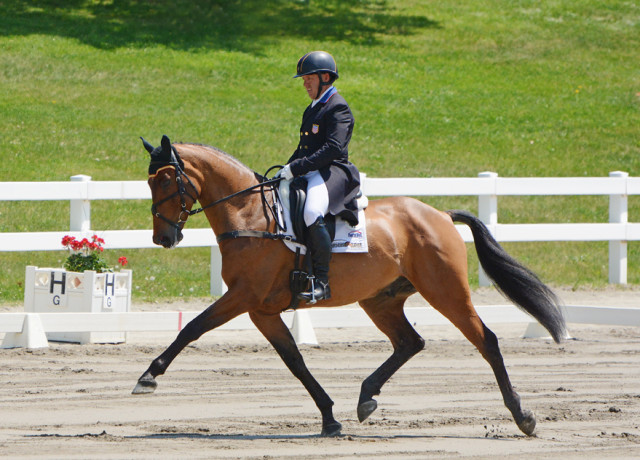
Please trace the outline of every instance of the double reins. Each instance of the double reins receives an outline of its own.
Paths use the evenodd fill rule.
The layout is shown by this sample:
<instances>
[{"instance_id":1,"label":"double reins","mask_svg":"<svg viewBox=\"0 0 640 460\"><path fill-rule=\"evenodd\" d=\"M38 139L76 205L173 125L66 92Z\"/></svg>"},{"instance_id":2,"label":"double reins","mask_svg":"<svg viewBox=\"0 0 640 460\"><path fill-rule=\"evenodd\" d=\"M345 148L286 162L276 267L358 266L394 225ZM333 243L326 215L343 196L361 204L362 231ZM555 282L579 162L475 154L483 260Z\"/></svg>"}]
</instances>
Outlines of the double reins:
<instances>
[{"instance_id":1,"label":"double reins","mask_svg":"<svg viewBox=\"0 0 640 460\"><path fill-rule=\"evenodd\" d=\"M194 202L198 201L199 196L197 189L193 183L177 162L173 162L160 168L150 177L154 177L160 171L167 168L173 168L175 172L177 191L156 203L152 203L151 210L152 214L171 225L179 231L181 230L180 225L185 223L190 216L200 213L209 208L260 188L263 194L266 186L272 185L280 182L283 178L277 177L270 179L264 180L256 184L212 202L195 210L187 210L185 196L190 198ZM158 207L177 196L180 198L181 210L179 214L177 223L158 212ZM196 198L187 192L183 177L196 193ZM275 168L282 168L278 165L270 168L267 173ZM262 179L266 177L255 174Z\"/></svg>"}]
</instances>

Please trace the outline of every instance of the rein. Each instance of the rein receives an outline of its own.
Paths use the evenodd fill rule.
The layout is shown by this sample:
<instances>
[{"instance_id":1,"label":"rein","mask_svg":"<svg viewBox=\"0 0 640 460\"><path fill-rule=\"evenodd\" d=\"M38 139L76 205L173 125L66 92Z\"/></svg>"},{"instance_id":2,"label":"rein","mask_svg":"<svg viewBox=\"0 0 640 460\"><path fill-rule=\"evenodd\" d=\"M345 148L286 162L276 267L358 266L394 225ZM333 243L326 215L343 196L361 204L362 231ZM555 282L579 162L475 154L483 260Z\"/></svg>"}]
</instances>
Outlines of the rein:
<instances>
[{"instance_id":1,"label":"rein","mask_svg":"<svg viewBox=\"0 0 640 460\"><path fill-rule=\"evenodd\" d=\"M266 186L280 182L282 180L279 176L278 178L271 179L254 185L242 190L227 196L208 204L207 205L195 210L187 211L189 216L203 212L204 210L231 199L235 197L249 192L257 188Z\"/></svg>"},{"instance_id":2,"label":"rein","mask_svg":"<svg viewBox=\"0 0 640 460\"><path fill-rule=\"evenodd\" d=\"M202 212L207 209L224 202L252 191L260 187L264 196L264 187L278 183L283 179L281 177L265 180L237 192L231 194L194 210L187 210L185 196L189 197L194 202L198 201L198 196L197 189L193 183L177 162L170 162L172 163L158 169L151 177L155 177L160 170L167 168L173 168L175 172L176 183L178 190L160 201L152 204L151 209L152 214L166 222L181 232L180 225L185 223L188 217ZM240 230L221 234L217 238L218 242L228 239L234 239L240 237L259 237L273 239L281 239L279 234L249 230ZM179 195L181 206L181 210L176 223L163 215L158 210L158 206L175 197ZM186 191L185 185L183 181L183 176L196 193L196 197L194 197ZM265 178L256 173L261 180ZM277 225L281 227L281 225L276 218Z\"/></svg>"}]
</instances>

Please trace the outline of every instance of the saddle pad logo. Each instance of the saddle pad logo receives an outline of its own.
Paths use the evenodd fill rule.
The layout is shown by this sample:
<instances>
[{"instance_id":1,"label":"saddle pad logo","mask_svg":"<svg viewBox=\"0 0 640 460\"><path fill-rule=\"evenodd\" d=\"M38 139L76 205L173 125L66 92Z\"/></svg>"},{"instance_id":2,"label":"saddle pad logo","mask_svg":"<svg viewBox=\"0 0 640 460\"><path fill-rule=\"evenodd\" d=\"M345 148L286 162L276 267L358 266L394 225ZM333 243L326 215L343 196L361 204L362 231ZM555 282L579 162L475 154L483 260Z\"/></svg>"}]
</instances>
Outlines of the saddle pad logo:
<instances>
[{"instance_id":1,"label":"saddle pad logo","mask_svg":"<svg viewBox=\"0 0 640 460\"><path fill-rule=\"evenodd\" d=\"M313 134L317 134L319 131L319 125L317 124L313 124L312 127L312 132Z\"/></svg>"}]
</instances>

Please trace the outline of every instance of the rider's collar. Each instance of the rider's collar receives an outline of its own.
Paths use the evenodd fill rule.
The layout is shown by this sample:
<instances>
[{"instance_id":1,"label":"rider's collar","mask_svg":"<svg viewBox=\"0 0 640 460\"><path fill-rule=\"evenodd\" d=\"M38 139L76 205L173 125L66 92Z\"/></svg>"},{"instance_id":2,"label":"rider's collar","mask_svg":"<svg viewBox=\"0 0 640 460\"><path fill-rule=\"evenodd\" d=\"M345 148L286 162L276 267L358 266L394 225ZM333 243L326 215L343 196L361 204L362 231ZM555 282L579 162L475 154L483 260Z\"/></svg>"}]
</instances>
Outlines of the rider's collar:
<instances>
[{"instance_id":1,"label":"rider's collar","mask_svg":"<svg viewBox=\"0 0 640 460\"><path fill-rule=\"evenodd\" d=\"M321 96L320 98L312 100L311 107L313 107L318 103L326 103L337 91L337 90L334 86L330 86Z\"/></svg>"}]
</instances>

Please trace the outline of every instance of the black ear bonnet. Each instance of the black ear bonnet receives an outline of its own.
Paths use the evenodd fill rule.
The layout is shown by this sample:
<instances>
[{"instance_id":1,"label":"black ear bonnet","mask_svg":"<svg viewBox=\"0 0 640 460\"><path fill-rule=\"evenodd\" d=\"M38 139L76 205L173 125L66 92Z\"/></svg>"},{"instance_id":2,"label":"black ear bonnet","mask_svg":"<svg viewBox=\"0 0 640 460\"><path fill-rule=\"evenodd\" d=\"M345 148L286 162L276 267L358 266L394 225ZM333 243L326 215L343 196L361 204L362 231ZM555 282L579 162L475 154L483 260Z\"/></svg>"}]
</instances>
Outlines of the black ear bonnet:
<instances>
[{"instance_id":1,"label":"black ear bonnet","mask_svg":"<svg viewBox=\"0 0 640 460\"><path fill-rule=\"evenodd\" d=\"M151 176L156 174L160 168L167 166L173 166L177 169L184 170L184 164L178 153L172 145L168 136L163 135L160 146L155 148L143 138L141 136L141 139L146 150L150 153L151 159L149 166L148 174Z\"/></svg>"}]
</instances>

